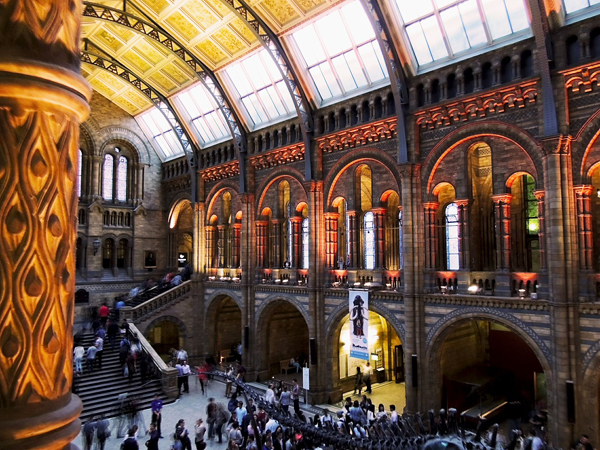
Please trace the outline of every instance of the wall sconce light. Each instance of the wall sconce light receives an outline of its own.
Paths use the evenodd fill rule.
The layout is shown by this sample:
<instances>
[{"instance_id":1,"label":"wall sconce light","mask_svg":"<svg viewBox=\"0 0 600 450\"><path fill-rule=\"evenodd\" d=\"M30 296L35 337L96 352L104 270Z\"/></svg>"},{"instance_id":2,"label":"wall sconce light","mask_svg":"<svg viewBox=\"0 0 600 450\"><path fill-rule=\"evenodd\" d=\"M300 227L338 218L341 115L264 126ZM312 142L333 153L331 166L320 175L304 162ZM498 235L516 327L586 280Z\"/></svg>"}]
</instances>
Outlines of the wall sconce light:
<instances>
[{"instance_id":1,"label":"wall sconce light","mask_svg":"<svg viewBox=\"0 0 600 450\"><path fill-rule=\"evenodd\" d=\"M600 189L597 189L597 197L600 198Z\"/></svg>"},{"instance_id":2,"label":"wall sconce light","mask_svg":"<svg viewBox=\"0 0 600 450\"><path fill-rule=\"evenodd\" d=\"M468 290L470 294L474 295L478 293L479 288L478 285L474 284L470 286L469 286Z\"/></svg>"},{"instance_id":3,"label":"wall sconce light","mask_svg":"<svg viewBox=\"0 0 600 450\"><path fill-rule=\"evenodd\" d=\"M525 298L526 290L524 289L519 289L518 292L519 292L519 296L521 299Z\"/></svg>"},{"instance_id":4,"label":"wall sconce light","mask_svg":"<svg viewBox=\"0 0 600 450\"><path fill-rule=\"evenodd\" d=\"M97 254L100 247L101 243L99 238L95 238L97 239L94 239L93 244L94 256Z\"/></svg>"}]
</instances>

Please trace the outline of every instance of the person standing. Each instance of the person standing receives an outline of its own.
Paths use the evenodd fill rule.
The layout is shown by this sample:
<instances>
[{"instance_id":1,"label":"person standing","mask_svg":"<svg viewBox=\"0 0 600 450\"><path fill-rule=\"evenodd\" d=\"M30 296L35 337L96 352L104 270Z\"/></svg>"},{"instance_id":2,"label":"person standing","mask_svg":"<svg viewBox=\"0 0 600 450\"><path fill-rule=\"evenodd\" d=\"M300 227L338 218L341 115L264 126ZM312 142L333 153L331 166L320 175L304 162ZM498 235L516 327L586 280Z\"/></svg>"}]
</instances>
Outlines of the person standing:
<instances>
[{"instance_id":1,"label":"person standing","mask_svg":"<svg viewBox=\"0 0 600 450\"><path fill-rule=\"evenodd\" d=\"M185 426L185 421L181 418L176 425L175 438L181 442L183 450L191 450L191 441L189 437L189 433Z\"/></svg>"},{"instance_id":2,"label":"person standing","mask_svg":"<svg viewBox=\"0 0 600 450\"><path fill-rule=\"evenodd\" d=\"M82 433L84 442L84 450L92 450L92 446L95 432L96 428L96 423L92 417L91 419L86 422L86 423L83 427Z\"/></svg>"},{"instance_id":3,"label":"person standing","mask_svg":"<svg viewBox=\"0 0 600 450\"><path fill-rule=\"evenodd\" d=\"M106 325L110 312L110 311L106 303L103 303L101 307L99 309L98 316L99 314L100 321L103 327L106 327Z\"/></svg>"},{"instance_id":4,"label":"person standing","mask_svg":"<svg viewBox=\"0 0 600 450\"><path fill-rule=\"evenodd\" d=\"M582 434L579 440L575 442L572 446L572 450L593 450L594 448L590 442L589 439L588 435L584 434Z\"/></svg>"},{"instance_id":5,"label":"person standing","mask_svg":"<svg viewBox=\"0 0 600 450\"><path fill-rule=\"evenodd\" d=\"M269 384L267 389L265 393L264 399L267 404L271 406L275 405L275 394L273 388L273 384Z\"/></svg>"},{"instance_id":6,"label":"person standing","mask_svg":"<svg viewBox=\"0 0 600 450\"><path fill-rule=\"evenodd\" d=\"M98 364L98 368L102 370L102 365L103 345L104 341L102 337L98 336L97 337L95 341L95 345L97 349L96 358Z\"/></svg>"},{"instance_id":7,"label":"person standing","mask_svg":"<svg viewBox=\"0 0 600 450\"><path fill-rule=\"evenodd\" d=\"M291 397L293 401L295 414L296 414L299 419L303 420L303 415L299 407L300 392L300 388L298 384L297 379L293 379L293 386L291 394Z\"/></svg>"},{"instance_id":8,"label":"person standing","mask_svg":"<svg viewBox=\"0 0 600 450\"><path fill-rule=\"evenodd\" d=\"M151 405L152 416L151 421L151 425L154 425L160 437L162 437L161 428L163 402L160 398L158 393L156 393L152 402Z\"/></svg>"},{"instance_id":9,"label":"person standing","mask_svg":"<svg viewBox=\"0 0 600 450\"><path fill-rule=\"evenodd\" d=\"M213 398L211 397L208 404L206 408L206 417L208 425L208 439L211 440L214 438L215 430L214 431L216 420L216 405Z\"/></svg>"},{"instance_id":10,"label":"person standing","mask_svg":"<svg viewBox=\"0 0 600 450\"><path fill-rule=\"evenodd\" d=\"M111 345L111 350L114 350L116 342L117 336L119 334L120 330L118 323L114 320L109 320L108 324L107 325L107 336L109 341Z\"/></svg>"},{"instance_id":11,"label":"person standing","mask_svg":"<svg viewBox=\"0 0 600 450\"><path fill-rule=\"evenodd\" d=\"M74 355L75 369L76 375L80 376L83 374L82 363L83 358L85 353L85 349L82 345L78 344L74 349Z\"/></svg>"},{"instance_id":12,"label":"person standing","mask_svg":"<svg viewBox=\"0 0 600 450\"><path fill-rule=\"evenodd\" d=\"M139 450L139 447L136 436L137 431L137 427L133 425L128 431L127 437L126 437L121 446L121 450Z\"/></svg>"},{"instance_id":13,"label":"person standing","mask_svg":"<svg viewBox=\"0 0 600 450\"><path fill-rule=\"evenodd\" d=\"M362 388L363 382L363 376L360 367L356 368L355 382L354 391L354 395L359 394L357 395L361 395Z\"/></svg>"},{"instance_id":14,"label":"person standing","mask_svg":"<svg viewBox=\"0 0 600 450\"><path fill-rule=\"evenodd\" d=\"M206 428L203 424L203 422L201 418L199 418L196 423L195 428L195 442L196 450L203 450L206 448L206 444L204 440L204 436L206 432Z\"/></svg>"},{"instance_id":15,"label":"person standing","mask_svg":"<svg viewBox=\"0 0 600 450\"><path fill-rule=\"evenodd\" d=\"M284 386L282 392L280 396L280 404L282 412L286 415L289 415L289 407L290 403L291 395L287 388L287 386Z\"/></svg>"},{"instance_id":16,"label":"person standing","mask_svg":"<svg viewBox=\"0 0 600 450\"><path fill-rule=\"evenodd\" d=\"M182 382L184 390L185 393L189 393L189 375L191 374L191 370L186 360L184 360L182 366L181 364Z\"/></svg>"},{"instance_id":17,"label":"person standing","mask_svg":"<svg viewBox=\"0 0 600 450\"><path fill-rule=\"evenodd\" d=\"M373 372L373 370L370 364L371 363L367 361L366 365L363 372L363 380L365 384L367 394L372 394L371 383L371 379Z\"/></svg>"},{"instance_id":18,"label":"person standing","mask_svg":"<svg viewBox=\"0 0 600 450\"><path fill-rule=\"evenodd\" d=\"M95 345L91 345L88 349L86 358L88 370L91 374L93 371L93 367L94 369L96 355L98 350Z\"/></svg>"},{"instance_id":19,"label":"person standing","mask_svg":"<svg viewBox=\"0 0 600 450\"><path fill-rule=\"evenodd\" d=\"M109 429L110 425L109 420L102 416L96 423L96 435L98 443L98 447L96 447L100 450L104 450L106 440L110 435Z\"/></svg>"},{"instance_id":20,"label":"person standing","mask_svg":"<svg viewBox=\"0 0 600 450\"><path fill-rule=\"evenodd\" d=\"M160 438L160 433L153 424L150 425L149 434L149 439L146 443L147 449L150 450L159 450L158 443L158 442Z\"/></svg>"}]
</instances>

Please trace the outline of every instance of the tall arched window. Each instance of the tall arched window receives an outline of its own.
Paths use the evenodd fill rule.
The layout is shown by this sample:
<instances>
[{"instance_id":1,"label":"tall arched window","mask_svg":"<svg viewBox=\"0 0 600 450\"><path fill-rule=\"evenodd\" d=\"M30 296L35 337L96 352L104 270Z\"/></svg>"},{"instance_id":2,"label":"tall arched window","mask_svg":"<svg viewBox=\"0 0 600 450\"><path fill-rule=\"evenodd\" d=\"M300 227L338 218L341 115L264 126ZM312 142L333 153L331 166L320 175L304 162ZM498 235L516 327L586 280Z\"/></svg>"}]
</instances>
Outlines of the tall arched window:
<instances>
[{"instance_id":1,"label":"tall arched window","mask_svg":"<svg viewBox=\"0 0 600 450\"><path fill-rule=\"evenodd\" d=\"M291 268L293 253L293 224L291 218L291 203L288 202L286 207L287 213L286 218L287 216L286 224L285 222L286 228L285 232L287 247L287 254L284 265Z\"/></svg>"},{"instance_id":2,"label":"tall arched window","mask_svg":"<svg viewBox=\"0 0 600 450\"><path fill-rule=\"evenodd\" d=\"M402 211L399 211L398 215L399 231L398 237L399 243L399 269L403 269L403 222Z\"/></svg>"},{"instance_id":3,"label":"tall arched window","mask_svg":"<svg viewBox=\"0 0 600 450\"><path fill-rule=\"evenodd\" d=\"M364 241L365 245L364 258L365 269L375 269L375 249L374 216L372 212L367 212L364 216Z\"/></svg>"},{"instance_id":4,"label":"tall arched window","mask_svg":"<svg viewBox=\"0 0 600 450\"><path fill-rule=\"evenodd\" d=\"M446 206L445 212L446 232L446 246L447 270L459 270L459 231L458 208L456 203L451 203Z\"/></svg>"},{"instance_id":5,"label":"tall arched window","mask_svg":"<svg viewBox=\"0 0 600 450\"><path fill-rule=\"evenodd\" d=\"M104 200L110 201L113 200L113 187L114 165L114 157L110 154L105 154L104 158L103 171L103 186L102 193Z\"/></svg>"},{"instance_id":6,"label":"tall arched window","mask_svg":"<svg viewBox=\"0 0 600 450\"><path fill-rule=\"evenodd\" d=\"M309 219L305 218L302 222L302 269L309 269Z\"/></svg>"},{"instance_id":7,"label":"tall arched window","mask_svg":"<svg viewBox=\"0 0 600 450\"><path fill-rule=\"evenodd\" d=\"M117 267L120 268L125 268L126 266L126 261L128 246L128 241L125 239L121 239L118 244L117 253Z\"/></svg>"},{"instance_id":8,"label":"tall arched window","mask_svg":"<svg viewBox=\"0 0 600 450\"><path fill-rule=\"evenodd\" d=\"M79 157L78 162L77 183L77 196L81 198L82 186L82 173L83 157L83 153L81 149L78 150Z\"/></svg>"},{"instance_id":9,"label":"tall arched window","mask_svg":"<svg viewBox=\"0 0 600 450\"><path fill-rule=\"evenodd\" d=\"M128 163L127 159L123 156L119 156L118 161L117 169L116 186L116 192L117 200L124 202L127 200L127 175Z\"/></svg>"},{"instance_id":10,"label":"tall arched window","mask_svg":"<svg viewBox=\"0 0 600 450\"><path fill-rule=\"evenodd\" d=\"M102 265L103 269L111 269L113 266L113 253L114 243L113 239L109 238L104 241L102 252Z\"/></svg>"}]
</instances>

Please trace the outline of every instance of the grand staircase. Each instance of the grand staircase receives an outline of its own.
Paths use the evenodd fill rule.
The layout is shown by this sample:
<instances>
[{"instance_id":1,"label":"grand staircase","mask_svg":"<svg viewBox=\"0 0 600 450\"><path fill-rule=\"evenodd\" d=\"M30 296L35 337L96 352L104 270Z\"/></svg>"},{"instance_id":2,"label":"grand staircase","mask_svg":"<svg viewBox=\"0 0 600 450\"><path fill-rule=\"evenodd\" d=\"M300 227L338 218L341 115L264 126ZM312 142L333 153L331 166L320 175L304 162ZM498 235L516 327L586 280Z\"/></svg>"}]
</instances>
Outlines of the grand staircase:
<instances>
[{"instance_id":1,"label":"grand staircase","mask_svg":"<svg viewBox=\"0 0 600 450\"><path fill-rule=\"evenodd\" d=\"M138 371L130 382L128 377L123 376L123 370L119 363L119 345L121 338L119 337L113 351L107 338L104 345L102 368L98 370L97 365L91 374L87 370L85 356L83 362L84 375L80 376L74 375L72 391L82 399L83 409L80 419L84 422L89 418L102 415L106 417L113 417L119 414L119 407L121 403L119 396L137 400L138 407L143 408L149 407L157 392L165 403L173 402L163 394L161 382L153 364L149 362L149 371L152 375L147 376L146 382L142 385L138 367ZM81 335L81 343L86 350L95 341L92 333Z\"/></svg>"}]
</instances>

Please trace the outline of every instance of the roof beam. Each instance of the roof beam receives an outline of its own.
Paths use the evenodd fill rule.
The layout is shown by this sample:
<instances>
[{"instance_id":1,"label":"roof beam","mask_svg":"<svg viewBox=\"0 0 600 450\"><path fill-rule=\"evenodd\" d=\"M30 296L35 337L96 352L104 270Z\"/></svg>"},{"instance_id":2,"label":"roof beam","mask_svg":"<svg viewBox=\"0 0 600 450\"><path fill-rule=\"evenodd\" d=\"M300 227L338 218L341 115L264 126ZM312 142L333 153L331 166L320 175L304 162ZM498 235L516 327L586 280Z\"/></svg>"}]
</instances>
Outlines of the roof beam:
<instances>
[{"instance_id":1,"label":"roof beam","mask_svg":"<svg viewBox=\"0 0 600 450\"><path fill-rule=\"evenodd\" d=\"M360 0L361 3L370 21L374 31L385 61L389 76L396 109L396 113L398 120L398 149L397 160L398 164L408 163L408 150L404 112L404 104L408 103L408 92L406 79L397 50L393 44L390 32L381 9L376 0Z\"/></svg>"},{"instance_id":2,"label":"roof beam","mask_svg":"<svg viewBox=\"0 0 600 450\"><path fill-rule=\"evenodd\" d=\"M80 58L82 63L86 63L110 72L124 80L136 88L146 96L159 110L167 120L175 132L184 151L189 163L191 172L192 201L195 202L197 193L196 184L196 149L191 140L179 117L167 99L156 89L136 75L124 65L112 58L107 58L87 50L87 39L85 49L81 51Z\"/></svg>"},{"instance_id":3,"label":"roof beam","mask_svg":"<svg viewBox=\"0 0 600 450\"><path fill-rule=\"evenodd\" d=\"M255 35L264 48L268 51L281 73L295 106L297 114L300 119L300 123L305 150L305 180L309 181L313 179L311 156L311 146L314 129L313 114L307 97L278 37L248 4L245 0L220 0L227 6L242 20Z\"/></svg>"},{"instance_id":4,"label":"roof beam","mask_svg":"<svg viewBox=\"0 0 600 450\"><path fill-rule=\"evenodd\" d=\"M246 138L246 133L225 92L215 75L204 63L167 32L158 25L142 19L130 13L106 6L84 1L83 16L99 20L107 21L117 25L126 27L150 38L166 48L182 60L185 64L191 68L209 92L219 107L227 122L238 153L240 176L240 192L245 192L246 188L245 178Z\"/></svg>"}]
</instances>

